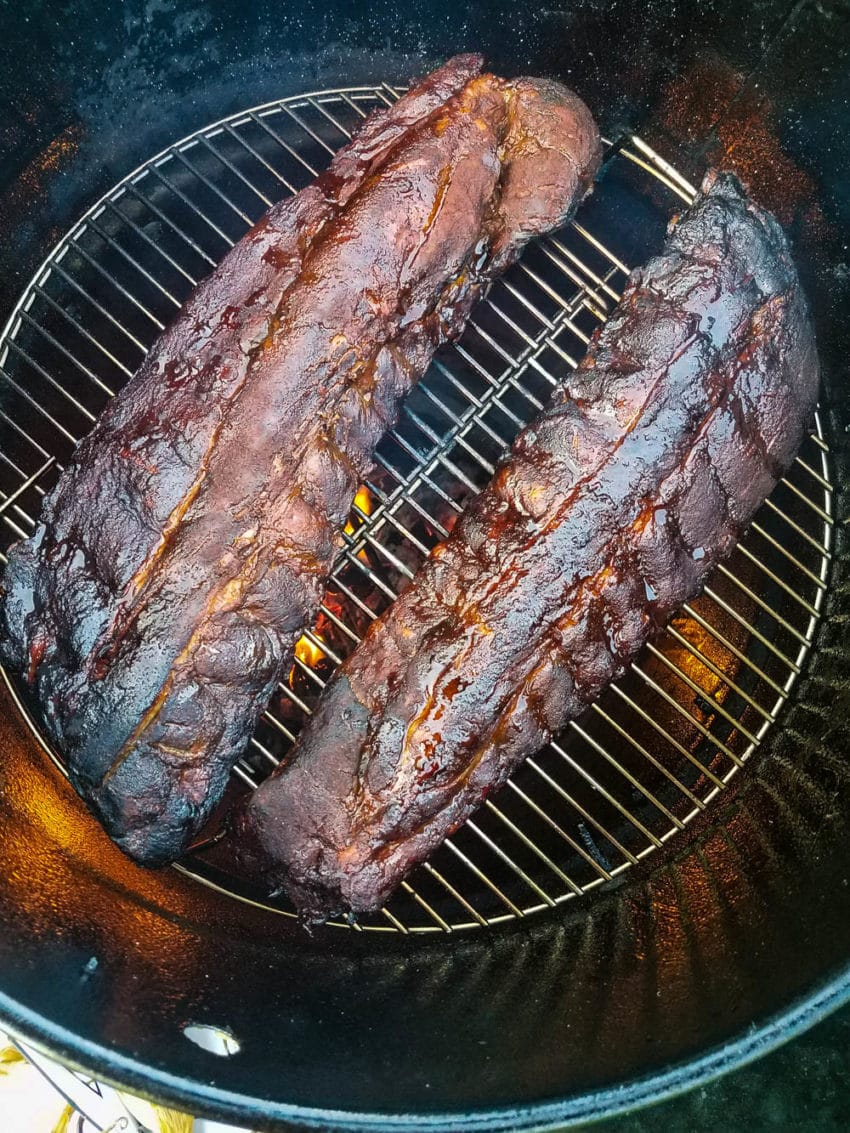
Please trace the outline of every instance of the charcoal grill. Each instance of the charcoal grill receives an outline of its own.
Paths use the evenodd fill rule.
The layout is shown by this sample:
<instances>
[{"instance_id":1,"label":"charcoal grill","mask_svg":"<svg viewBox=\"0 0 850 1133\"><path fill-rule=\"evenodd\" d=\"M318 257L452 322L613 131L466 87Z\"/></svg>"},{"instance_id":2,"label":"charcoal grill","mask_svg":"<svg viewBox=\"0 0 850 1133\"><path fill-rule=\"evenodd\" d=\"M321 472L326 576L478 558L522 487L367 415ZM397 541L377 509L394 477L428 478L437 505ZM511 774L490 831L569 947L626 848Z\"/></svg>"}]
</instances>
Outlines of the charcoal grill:
<instances>
[{"instance_id":1,"label":"charcoal grill","mask_svg":"<svg viewBox=\"0 0 850 1133\"><path fill-rule=\"evenodd\" d=\"M823 127L846 114L837 4L681 5L663 0L643 9L602 0L533 6L377 5L202 4L74 4L43 0L7 21L6 111L0 119L0 208L5 214L0 299L7 312L31 274L0 341L0 547L31 531L42 501L73 447L190 291L270 202L307 184L368 110L393 100L401 88L373 81L377 75L414 76L458 49L483 49L498 74L552 74L578 89L610 137L603 177L571 226L534 246L479 307L462 341L438 354L358 494L323 608L234 775L223 808L177 868L147 872L125 859L86 812L39 733L37 715L11 674L0 682L0 1024L27 1047L56 1056L77 1072L254 1129L550 1129L653 1099L738 1064L805 1027L850 994L850 887L847 876L850 715L847 530L850 441L844 322L849 285L839 269ZM283 904L262 900L235 870L223 832L229 806L282 759L333 669L483 482L518 429L584 352L588 337L613 308L630 268L660 248L669 216L687 202L719 139L788 229L815 316L825 379L820 413L798 459L731 557L622 680L522 770L375 917L305 933ZM808 145L772 135L771 106L748 102L756 88L798 114ZM805 232L787 223L808 191L813 212ZM161 149L170 139L215 118L214 124ZM730 127L733 103L747 122ZM817 83L816 117L806 99Z\"/></svg>"},{"instance_id":2,"label":"charcoal grill","mask_svg":"<svg viewBox=\"0 0 850 1133\"><path fill-rule=\"evenodd\" d=\"M352 922L355 930L447 934L532 916L613 880L721 801L728 784L776 724L813 641L827 584L833 519L829 450L818 418L813 433L729 560L593 708L535 756L407 882L379 915ZM486 483L505 448L584 353L591 334L616 303L631 266L655 251L668 216L695 196L688 181L639 137L608 145L605 170L592 199L569 227L533 245L515 268L489 291L460 342L441 352L379 448L374 475L359 489L317 625L298 644L295 663L236 768L228 802L253 787L285 757L328 677L456 518L466 501ZM312 180L370 110L398 98L398 89L386 84L294 96L235 114L180 140L145 163L99 200L53 250L21 298L0 340L0 511L6 543L31 534L42 498L106 402L132 373L195 284L274 201ZM177 868L242 899L257 900L218 848L215 831L203 837ZM45 744L21 687L4 674L39 743ZM284 904L268 906L292 916Z\"/></svg>"}]
</instances>

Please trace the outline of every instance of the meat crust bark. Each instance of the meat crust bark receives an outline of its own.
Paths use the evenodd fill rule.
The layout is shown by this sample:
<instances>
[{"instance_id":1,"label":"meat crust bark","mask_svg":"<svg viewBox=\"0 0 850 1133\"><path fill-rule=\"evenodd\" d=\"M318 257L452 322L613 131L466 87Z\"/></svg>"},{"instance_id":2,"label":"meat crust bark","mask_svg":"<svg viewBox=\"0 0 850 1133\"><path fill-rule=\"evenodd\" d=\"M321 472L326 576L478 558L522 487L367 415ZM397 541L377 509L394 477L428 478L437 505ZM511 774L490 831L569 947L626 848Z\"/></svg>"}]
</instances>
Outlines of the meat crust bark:
<instances>
[{"instance_id":1,"label":"meat crust bark","mask_svg":"<svg viewBox=\"0 0 850 1133\"><path fill-rule=\"evenodd\" d=\"M291 656L292 645L313 620L357 483L369 470L373 448L439 343L459 334L482 288L517 255L531 236L564 220L585 193L599 163L599 138L586 106L558 84L483 75L479 56L457 56L394 106L374 115L315 183L270 211L195 292L126 388L110 403L49 496L34 536L11 549L6 576L4 659L23 671L37 694L48 730L67 760L72 782L125 851L149 865L177 857L209 814Z\"/></svg>"},{"instance_id":2,"label":"meat crust bark","mask_svg":"<svg viewBox=\"0 0 850 1133\"><path fill-rule=\"evenodd\" d=\"M672 227L663 253L632 275L617 309L545 412L521 433L491 482L331 681L285 768L261 785L239 819L245 860L270 889L285 888L307 918L380 908L410 868L424 859L530 754L595 698L726 554L796 452L815 405L818 365L812 326L784 236L774 219L752 203L733 176L709 174L695 203Z\"/></svg>"}]
</instances>

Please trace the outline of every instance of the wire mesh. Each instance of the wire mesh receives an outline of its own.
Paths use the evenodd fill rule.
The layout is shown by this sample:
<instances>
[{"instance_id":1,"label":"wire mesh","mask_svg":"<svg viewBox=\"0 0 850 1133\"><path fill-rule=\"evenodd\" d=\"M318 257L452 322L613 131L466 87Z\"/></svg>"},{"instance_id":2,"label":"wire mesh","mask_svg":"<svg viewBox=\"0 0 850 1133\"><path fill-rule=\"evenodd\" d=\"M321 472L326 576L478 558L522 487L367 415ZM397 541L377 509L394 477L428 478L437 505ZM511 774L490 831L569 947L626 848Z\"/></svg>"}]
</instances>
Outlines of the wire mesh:
<instances>
[{"instance_id":1,"label":"wire mesh","mask_svg":"<svg viewBox=\"0 0 850 1133\"><path fill-rule=\"evenodd\" d=\"M391 932L451 932L529 916L592 890L659 848L716 799L774 725L812 642L827 583L833 506L828 450L819 420L791 470L767 501L732 556L618 681L583 715L534 757L403 886L385 909L353 927ZM658 248L668 216L695 194L688 181L637 137L611 150L602 181L573 224L533 245L479 305L461 341L441 351L378 448L373 475L358 491L318 620L298 644L295 659L234 772L232 796L258 783L286 755L331 673L487 480L516 433L544 404L552 388L578 363L594 330L616 304L630 267ZM391 103L399 92L385 84L302 95L248 110L196 132L151 159L98 201L50 254L17 305L0 340L0 523L4 546L32 532L42 501L74 448L197 283L273 201L308 184L371 109ZM177 867L247 900L252 898L239 877L201 844ZM37 736L38 728L12 678L5 677Z\"/></svg>"}]
</instances>

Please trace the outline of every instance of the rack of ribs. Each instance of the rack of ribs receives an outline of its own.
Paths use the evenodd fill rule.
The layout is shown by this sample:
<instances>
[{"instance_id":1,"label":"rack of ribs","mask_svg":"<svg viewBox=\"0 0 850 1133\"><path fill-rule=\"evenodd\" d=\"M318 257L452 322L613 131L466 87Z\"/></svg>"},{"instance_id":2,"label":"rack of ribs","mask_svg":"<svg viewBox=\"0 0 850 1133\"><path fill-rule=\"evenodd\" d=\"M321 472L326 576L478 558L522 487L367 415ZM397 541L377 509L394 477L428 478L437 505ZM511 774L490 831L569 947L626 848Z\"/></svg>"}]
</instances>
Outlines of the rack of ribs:
<instances>
[{"instance_id":1,"label":"rack of ribs","mask_svg":"<svg viewBox=\"0 0 850 1133\"><path fill-rule=\"evenodd\" d=\"M815 406L819 371L812 326L784 235L775 220L749 200L734 176L709 173L694 204L672 224L663 253L632 274L613 316L596 334L582 363L555 394L549 407L521 433L490 483L330 682L288 761L254 793L238 820L243 860L268 890L285 889L308 919L379 908L412 867L426 859L523 760L600 694L733 546L748 521L795 455Z\"/></svg>"},{"instance_id":2,"label":"rack of ribs","mask_svg":"<svg viewBox=\"0 0 850 1133\"><path fill-rule=\"evenodd\" d=\"M477 297L533 236L564 223L585 194L599 166L601 144L589 110L558 83L532 79L507 81L482 71L479 56L457 56L388 109L373 114L314 184L272 208L196 290L127 386L111 401L46 498L35 534L11 548L6 573L2 657L29 682L75 787L121 847L141 862L158 865L179 856L209 815L291 657L294 643L314 619L357 484L369 471L374 447L439 344L460 334Z\"/></svg>"}]
</instances>

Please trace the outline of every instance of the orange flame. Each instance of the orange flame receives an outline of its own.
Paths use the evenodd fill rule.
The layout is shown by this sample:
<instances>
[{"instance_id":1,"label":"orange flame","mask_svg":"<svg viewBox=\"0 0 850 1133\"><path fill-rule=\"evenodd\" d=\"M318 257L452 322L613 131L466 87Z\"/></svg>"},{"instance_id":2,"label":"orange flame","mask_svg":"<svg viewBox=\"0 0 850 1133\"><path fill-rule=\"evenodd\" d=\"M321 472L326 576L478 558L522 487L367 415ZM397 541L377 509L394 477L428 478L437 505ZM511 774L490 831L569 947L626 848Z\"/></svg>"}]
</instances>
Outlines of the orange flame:
<instances>
[{"instance_id":1,"label":"orange flame","mask_svg":"<svg viewBox=\"0 0 850 1133\"><path fill-rule=\"evenodd\" d=\"M325 659L325 654L322 650L315 642L305 635L297 641L294 649L295 655L300 661L309 666L314 667ZM324 640L320 634L314 632L313 636L322 642Z\"/></svg>"},{"instance_id":2,"label":"orange flame","mask_svg":"<svg viewBox=\"0 0 850 1133\"><path fill-rule=\"evenodd\" d=\"M373 509L371 496L369 490L362 486L357 491L352 506L353 510L358 509L362 514L367 516L371 515ZM345 533L349 535L354 535L355 527L350 517L344 526ZM358 523L363 521L357 516Z\"/></svg>"}]
</instances>

